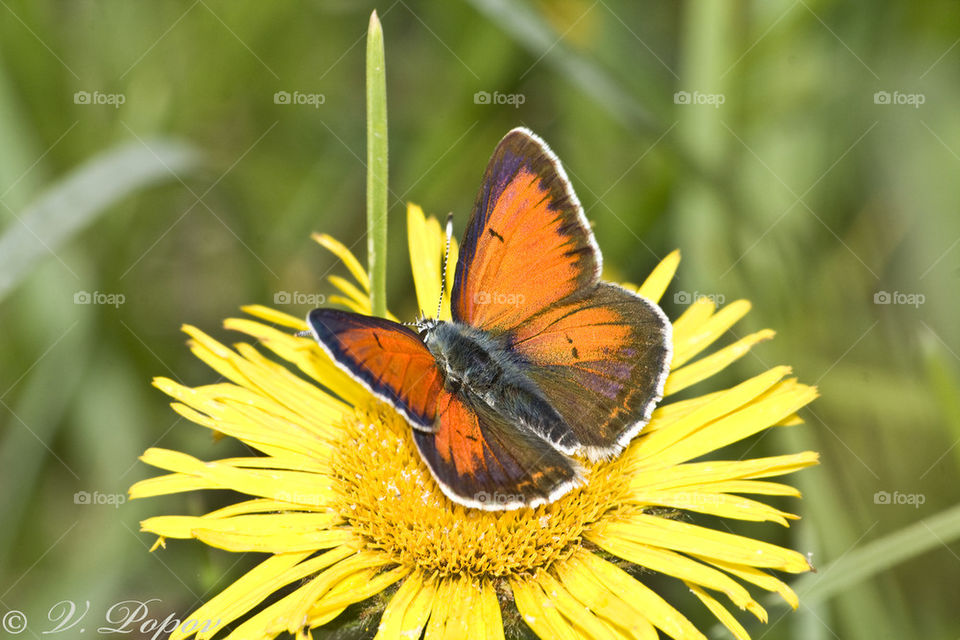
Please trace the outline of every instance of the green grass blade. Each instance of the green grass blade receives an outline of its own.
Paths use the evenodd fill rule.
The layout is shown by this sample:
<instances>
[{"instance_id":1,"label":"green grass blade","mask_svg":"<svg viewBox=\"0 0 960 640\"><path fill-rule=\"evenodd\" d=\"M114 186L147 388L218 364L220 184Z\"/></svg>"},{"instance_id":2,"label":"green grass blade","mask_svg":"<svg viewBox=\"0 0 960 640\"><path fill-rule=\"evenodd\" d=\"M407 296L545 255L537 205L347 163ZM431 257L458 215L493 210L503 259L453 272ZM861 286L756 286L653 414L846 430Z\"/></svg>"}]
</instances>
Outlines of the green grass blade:
<instances>
[{"instance_id":1,"label":"green grass blade","mask_svg":"<svg viewBox=\"0 0 960 640\"><path fill-rule=\"evenodd\" d=\"M595 65L565 48L559 40L558 34L535 12L524 3L507 0L467 0L471 5L493 22L534 56L558 68L562 76L568 79L607 110L613 118L628 126L634 126L651 135L660 136L664 129L652 114L635 99L624 91L609 75Z\"/></svg>"},{"instance_id":2,"label":"green grass blade","mask_svg":"<svg viewBox=\"0 0 960 640\"><path fill-rule=\"evenodd\" d=\"M193 148L181 143L166 141L151 141L146 145L136 142L103 153L90 160L50 187L30 206L17 214L0 236L0 300L16 286L38 261L55 254L58 249L118 201L144 187L173 179L198 165L199 155Z\"/></svg>"},{"instance_id":3,"label":"green grass blade","mask_svg":"<svg viewBox=\"0 0 960 640\"><path fill-rule=\"evenodd\" d=\"M821 570L819 574L809 574L796 581L794 585L804 602L811 604L823 602L907 560L960 539L960 503L930 517L853 549Z\"/></svg>"},{"instance_id":4,"label":"green grass blade","mask_svg":"<svg viewBox=\"0 0 960 640\"><path fill-rule=\"evenodd\" d=\"M367 207L368 263L371 287L370 291L372 315L385 318L387 309L386 297L388 147L385 59L382 27L375 10L371 15L367 39L366 62L367 138Z\"/></svg>"},{"instance_id":5,"label":"green grass blade","mask_svg":"<svg viewBox=\"0 0 960 640\"><path fill-rule=\"evenodd\" d=\"M466 0L479 12L495 24L539 61L554 68L560 76L604 109L612 119L652 140L660 139L670 126L658 120L641 101L623 89L613 77L599 65L564 46L562 42L563 37L554 30L526 3L507 0ZM667 135L657 146L682 165L684 169L713 188L725 202L730 211L739 211L743 209L729 183L721 173L710 170ZM657 90L662 94L672 93L673 88L665 86Z\"/></svg>"}]
</instances>

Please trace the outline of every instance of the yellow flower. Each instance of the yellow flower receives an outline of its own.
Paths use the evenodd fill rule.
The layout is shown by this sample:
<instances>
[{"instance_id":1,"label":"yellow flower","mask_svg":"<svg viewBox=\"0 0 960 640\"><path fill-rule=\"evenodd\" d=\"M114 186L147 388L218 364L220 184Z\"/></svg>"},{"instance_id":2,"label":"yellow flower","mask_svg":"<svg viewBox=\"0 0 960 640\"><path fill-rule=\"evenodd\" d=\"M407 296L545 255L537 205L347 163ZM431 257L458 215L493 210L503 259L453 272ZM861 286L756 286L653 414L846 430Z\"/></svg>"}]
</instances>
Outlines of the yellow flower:
<instances>
[{"instance_id":1,"label":"yellow flower","mask_svg":"<svg viewBox=\"0 0 960 640\"><path fill-rule=\"evenodd\" d=\"M254 338L273 358L245 342L230 349L195 328L186 326L191 351L229 381L191 389L163 377L154 384L175 399L174 410L198 424L242 441L262 455L205 462L181 452L150 448L141 459L171 473L135 483L130 496L137 498L202 489L230 489L252 498L201 516L158 516L143 521L142 530L165 538L193 538L227 551L268 553L264 561L190 615L170 638L208 638L233 623L229 639L270 639L286 631L304 639L352 605L387 592L376 638L466 638L504 638L504 620L523 620L541 639L657 638L657 629L674 638L704 638L683 613L621 567L633 565L683 581L694 596L739 639L749 636L730 611L739 608L766 622L767 614L743 583L778 593L795 608L795 593L771 571L799 573L811 568L802 554L771 544L693 524L683 512L786 525L795 516L743 495L799 496L794 487L766 480L817 463L813 452L754 459L694 461L704 455L773 426L798 425L796 411L816 397L816 390L792 379L788 367L776 367L731 388L680 401L662 403L647 426L616 460L589 464L586 484L548 505L505 512L480 511L454 504L438 489L414 447L407 424L394 410L376 401L329 360L312 339L293 335L305 322L277 311L254 305L244 310L261 321L228 318L224 326ZM739 300L717 311L711 301L700 298L674 322L674 356L665 392L668 397L719 372L773 332L762 330L695 360L749 310L749 302ZM439 223L412 205L408 212L408 238L420 309L431 316L439 294L443 236ZM369 312L368 281L362 266L343 245L324 235L315 239L340 257L355 281L330 278L343 295L332 299L360 313ZM658 265L638 291L659 301L680 262L676 251Z\"/></svg>"}]
</instances>

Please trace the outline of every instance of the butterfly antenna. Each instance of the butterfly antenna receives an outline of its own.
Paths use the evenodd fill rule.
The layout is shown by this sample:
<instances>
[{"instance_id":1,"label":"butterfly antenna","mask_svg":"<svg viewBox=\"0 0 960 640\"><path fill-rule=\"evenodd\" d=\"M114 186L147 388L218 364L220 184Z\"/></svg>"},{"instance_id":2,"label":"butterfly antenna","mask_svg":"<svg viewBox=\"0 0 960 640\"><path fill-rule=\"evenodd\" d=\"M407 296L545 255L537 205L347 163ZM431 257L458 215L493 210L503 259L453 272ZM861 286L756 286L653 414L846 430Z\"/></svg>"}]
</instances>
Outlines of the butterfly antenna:
<instances>
[{"instance_id":1,"label":"butterfly antenna","mask_svg":"<svg viewBox=\"0 0 960 640\"><path fill-rule=\"evenodd\" d=\"M453 230L453 215L451 211L448 215L446 225L446 241L441 273L441 289L436 316L439 320L444 295L446 290L446 286L447 268L450 249Z\"/></svg>"}]
</instances>

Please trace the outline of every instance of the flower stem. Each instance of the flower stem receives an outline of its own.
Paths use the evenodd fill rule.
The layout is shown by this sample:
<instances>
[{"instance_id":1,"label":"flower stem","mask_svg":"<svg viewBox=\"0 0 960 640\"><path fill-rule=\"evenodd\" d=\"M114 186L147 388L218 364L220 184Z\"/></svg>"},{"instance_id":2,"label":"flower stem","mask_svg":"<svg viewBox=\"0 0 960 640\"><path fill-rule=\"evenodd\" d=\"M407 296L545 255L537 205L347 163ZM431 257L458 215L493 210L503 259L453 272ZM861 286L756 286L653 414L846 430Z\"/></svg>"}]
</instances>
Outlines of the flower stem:
<instances>
[{"instance_id":1,"label":"flower stem","mask_svg":"<svg viewBox=\"0 0 960 640\"><path fill-rule=\"evenodd\" d=\"M375 10L371 15L367 37L366 60L367 144L367 221L371 311L373 316L385 317L387 308L386 297L387 211L388 153L385 59L382 27Z\"/></svg>"}]
</instances>

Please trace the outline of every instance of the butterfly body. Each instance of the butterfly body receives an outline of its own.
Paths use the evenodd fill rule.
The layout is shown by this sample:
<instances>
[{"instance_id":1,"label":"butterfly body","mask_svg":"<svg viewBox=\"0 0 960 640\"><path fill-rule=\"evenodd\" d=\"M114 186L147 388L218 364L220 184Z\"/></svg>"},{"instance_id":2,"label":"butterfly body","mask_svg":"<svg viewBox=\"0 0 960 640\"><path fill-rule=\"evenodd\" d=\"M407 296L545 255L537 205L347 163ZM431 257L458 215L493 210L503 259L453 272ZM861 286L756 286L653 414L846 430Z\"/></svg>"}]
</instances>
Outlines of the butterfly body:
<instances>
[{"instance_id":1,"label":"butterfly body","mask_svg":"<svg viewBox=\"0 0 960 640\"><path fill-rule=\"evenodd\" d=\"M451 321L423 320L413 329L387 320L330 309L314 309L307 320L318 343L343 370L401 414L412 427L413 440L440 489L451 499L468 507L497 510L533 507L556 499L583 481L585 473L575 456L596 460L617 456L648 420L662 393L671 357L671 325L658 305L624 288L599 280L602 258L586 219L560 163L543 141L525 129L514 129L500 142L488 165L459 254L451 296Z\"/></svg>"},{"instance_id":2,"label":"butterfly body","mask_svg":"<svg viewBox=\"0 0 960 640\"><path fill-rule=\"evenodd\" d=\"M576 444L572 439L572 432L532 380L525 373L528 364L509 348L507 342L481 330L462 323L437 321L429 324L421 333L425 344L434 356L440 369L444 373L445 389L475 408L481 403L491 410L498 412L515 423L542 436L567 453L573 453Z\"/></svg>"}]
</instances>

